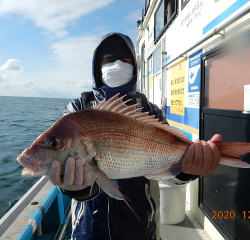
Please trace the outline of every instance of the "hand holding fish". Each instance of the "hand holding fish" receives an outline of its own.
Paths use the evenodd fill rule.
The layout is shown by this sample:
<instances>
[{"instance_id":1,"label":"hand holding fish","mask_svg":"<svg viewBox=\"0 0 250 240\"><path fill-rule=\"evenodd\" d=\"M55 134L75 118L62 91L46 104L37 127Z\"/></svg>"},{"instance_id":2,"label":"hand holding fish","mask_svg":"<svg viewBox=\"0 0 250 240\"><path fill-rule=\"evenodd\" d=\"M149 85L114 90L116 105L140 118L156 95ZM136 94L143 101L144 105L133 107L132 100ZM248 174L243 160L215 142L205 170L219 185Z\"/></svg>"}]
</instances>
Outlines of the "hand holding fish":
<instances>
[{"instance_id":1,"label":"hand holding fish","mask_svg":"<svg viewBox=\"0 0 250 240\"><path fill-rule=\"evenodd\" d=\"M92 182L92 179L91 174L89 169L85 164L83 167L82 160L80 159L75 159L71 157L67 159L65 166L64 176L61 176L60 171L61 173L61 165L59 161L53 161L52 165L51 166L49 174L50 180L54 185L56 185L62 189L64 189L70 191L76 191L81 190L89 186L91 186Z\"/></svg>"},{"instance_id":2,"label":"hand holding fish","mask_svg":"<svg viewBox=\"0 0 250 240\"><path fill-rule=\"evenodd\" d=\"M202 176L206 174L214 172L220 161L220 155L219 150L216 145L215 143L219 143L223 141L221 135L217 134L212 137L210 141L206 142L206 141L195 140L193 144L190 145L183 159L182 164L182 172L189 174L198 175Z\"/></svg>"}]
</instances>

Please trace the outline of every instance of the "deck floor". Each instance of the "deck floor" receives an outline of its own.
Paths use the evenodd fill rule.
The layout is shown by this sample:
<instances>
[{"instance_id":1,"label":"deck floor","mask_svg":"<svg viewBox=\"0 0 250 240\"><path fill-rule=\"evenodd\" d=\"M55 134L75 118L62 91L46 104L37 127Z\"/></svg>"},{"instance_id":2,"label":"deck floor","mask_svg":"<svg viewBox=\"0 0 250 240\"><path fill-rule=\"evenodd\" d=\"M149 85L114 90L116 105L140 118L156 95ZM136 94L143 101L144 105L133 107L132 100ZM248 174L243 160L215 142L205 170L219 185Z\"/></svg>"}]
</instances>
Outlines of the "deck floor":
<instances>
[{"instance_id":1,"label":"deck floor","mask_svg":"<svg viewBox=\"0 0 250 240\"><path fill-rule=\"evenodd\" d=\"M203 229L194 217L189 211L186 211L186 213L185 218L183 222L179 224L169 225L161 225L160 234L161 240L211 240L211 239Z\"/></svg>"},{"instance_id":2,"label":"deck floor","mask_svg":"<svg viewBox=\"0 0 250 240\"><path fill-rule=\"evenodd\" d=\"M169 225L162 224L161 226L160 233L161 240L212 240L202 228L198 222L195 218L191 213L190 211L186 211L186 213L185 218L183 222L179 224ZM67 233L64 239L64 240L68 240L71 239L71 232L72 230L71 225L67 228Z\"/></svg>"}]
</instances>

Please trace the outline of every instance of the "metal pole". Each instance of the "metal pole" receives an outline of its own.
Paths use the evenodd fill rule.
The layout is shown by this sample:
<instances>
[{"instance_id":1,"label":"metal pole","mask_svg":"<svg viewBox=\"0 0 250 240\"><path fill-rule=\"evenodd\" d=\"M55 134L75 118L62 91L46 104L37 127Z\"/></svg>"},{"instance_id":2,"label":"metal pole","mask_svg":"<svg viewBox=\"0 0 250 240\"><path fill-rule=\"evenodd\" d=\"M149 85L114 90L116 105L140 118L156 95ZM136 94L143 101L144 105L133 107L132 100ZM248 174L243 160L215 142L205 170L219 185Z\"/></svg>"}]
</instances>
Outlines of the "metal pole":
<instances>
[{"instance_id":1,"label":"metal pole","mask_svg":"<svg viewBox=\"0 0 250 240\"><path fill-rule=\"evenodd\" d=\"M37 238L41 236L42 236L42 228L41 223L40 223L34 233L34 237Z\"/></svg>"},{"instance_id":2,"label":"metal pole","mask_svg":"<svg viewBox=\"0 0 250 240\"><path fill-rule=\"evenodd\" d=\"M66 223L61 224L59 228L55 237L54 236L54 240L59 240L63 239L66 229L69 223L69 221L66 222ZM65 218L65 219L69 219L71 214L71 203L69 203L69 205L66 211ZM65 222L65 220L63 221Z\"/></svg>"}]
</instances>

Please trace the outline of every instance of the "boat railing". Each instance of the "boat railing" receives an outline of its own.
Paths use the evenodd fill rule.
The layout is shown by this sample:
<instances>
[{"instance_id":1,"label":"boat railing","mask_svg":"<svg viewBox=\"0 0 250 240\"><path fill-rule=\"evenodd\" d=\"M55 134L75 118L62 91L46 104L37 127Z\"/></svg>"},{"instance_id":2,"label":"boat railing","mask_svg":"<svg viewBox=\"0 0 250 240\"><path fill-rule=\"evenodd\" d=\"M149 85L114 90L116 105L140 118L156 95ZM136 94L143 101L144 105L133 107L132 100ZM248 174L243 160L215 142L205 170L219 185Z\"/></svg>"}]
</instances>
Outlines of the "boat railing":
<instances>
[{"instance_id":1,"label":"boat railing","mask_svg":"<svg viewBox=\"0 0 250 240\"><path fill-rule=\"evenodd\" d=\"M27 240L36 238L43 239L61 239L70 220L70 205L71 199L61 193L61 191L49 181L48 177L43 176L10 210L6 213L0 221L0 239L10 239Z\"/></svg>"}]
</instances>

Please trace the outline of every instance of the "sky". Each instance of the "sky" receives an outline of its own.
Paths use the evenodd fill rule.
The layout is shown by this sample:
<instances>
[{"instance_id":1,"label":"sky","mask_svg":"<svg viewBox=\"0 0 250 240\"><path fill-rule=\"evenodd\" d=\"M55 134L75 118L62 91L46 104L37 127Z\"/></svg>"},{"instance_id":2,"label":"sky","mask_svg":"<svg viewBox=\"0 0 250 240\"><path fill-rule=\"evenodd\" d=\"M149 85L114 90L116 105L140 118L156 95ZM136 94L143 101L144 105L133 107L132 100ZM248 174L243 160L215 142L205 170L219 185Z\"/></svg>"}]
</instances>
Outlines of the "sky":
<instances>
[{"instance_id":1,"label":"sky","mask_svg":"<svg viewBox=\"0 0 250 240\"><path fill-rule=\"evenodd\" d=\"M142 10L144 7L144 0L135 0L131 1L125 0L51 0L0 0L0 96L48 97L57 98L76 98L80 96L81 92L91 90L92 82L92 73L91 69L93 53L102 36L110 32L120 32L129 36L135 44L138 35L137 20L141 20Z\"/></svg>"}]
</instances>

